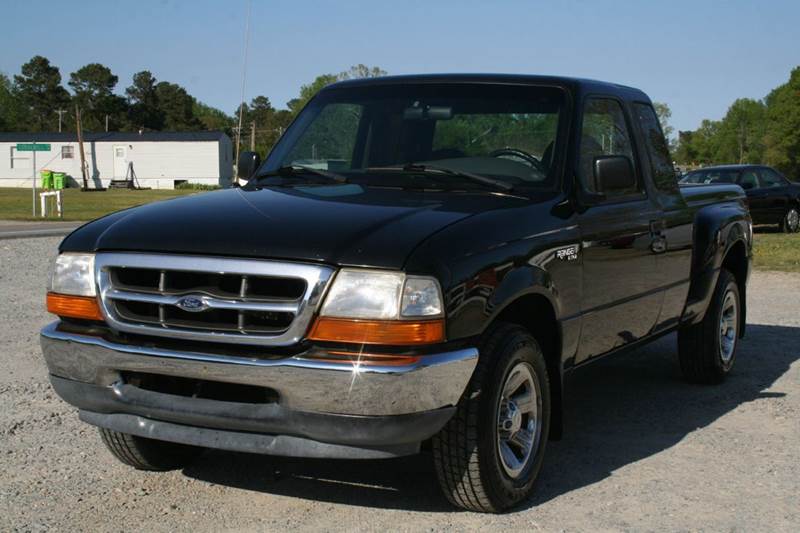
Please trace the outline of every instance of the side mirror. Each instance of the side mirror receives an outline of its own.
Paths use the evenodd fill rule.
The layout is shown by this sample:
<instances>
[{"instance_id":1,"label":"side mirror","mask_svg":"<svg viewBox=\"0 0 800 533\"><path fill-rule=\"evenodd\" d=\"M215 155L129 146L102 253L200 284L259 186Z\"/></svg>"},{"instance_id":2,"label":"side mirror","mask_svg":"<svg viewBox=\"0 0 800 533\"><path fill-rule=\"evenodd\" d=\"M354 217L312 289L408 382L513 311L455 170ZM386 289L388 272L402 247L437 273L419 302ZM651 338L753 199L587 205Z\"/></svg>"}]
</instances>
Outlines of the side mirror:
<instances>
[{"instance_id":1,"label":"side mirror","mask_svg":"<svg viewBox=\"0 0 800 533\"><path fill-rule=\"evenodd\" d=\"M248 180L253 176L260 165L261 162L260 157L256 152L245 151L240 153L237 165L237 176L241 179Z\"/></svg>"},{"instance_id":2,"label":"side mirror","mask_svg":"<svg viewBox=\"0 0 800 533\"><path fill-rule=\"evenodd\" d=\"M617 192L635 189L638 184L633 169L632 161L627 156L611 156L599 156L594 158L594 172L595 182L598 192L603 193Z\"/></svg>"}]
</instances>

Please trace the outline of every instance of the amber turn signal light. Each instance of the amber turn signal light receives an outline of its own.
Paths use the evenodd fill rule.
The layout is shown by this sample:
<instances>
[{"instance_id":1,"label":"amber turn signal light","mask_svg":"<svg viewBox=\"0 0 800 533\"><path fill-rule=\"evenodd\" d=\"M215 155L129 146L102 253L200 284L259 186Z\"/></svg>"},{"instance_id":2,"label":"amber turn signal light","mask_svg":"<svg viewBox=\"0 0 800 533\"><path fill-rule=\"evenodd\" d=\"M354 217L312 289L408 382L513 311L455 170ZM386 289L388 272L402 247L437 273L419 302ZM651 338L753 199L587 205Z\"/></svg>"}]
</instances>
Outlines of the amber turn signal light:
<instances>
[{"instance_id":1,"label":"amber turn signal light","mask_svg":"<svg viewBox=\"0 0 800 533\"><path fill-rule=\"evenodd\" d=\"M348 319L325 317L319 317L312 328L309 336L310 340L364 344L397 345L417 345L438 343L445 340L444 319L420 321L383 321Z\"/></svg>"},{"instance_id":2,"label":"amber turn signal light","mask_svg":"<svg viewBox=\"0 0 800 533\"><path fill-rule=\"evenodd\" d=\"M96 297L76 296L66 295L49 292L47 294L47 308L48 312L64 317L75 318L100 321L104 320L97 301Z\"/></svg>"}]
</instances>

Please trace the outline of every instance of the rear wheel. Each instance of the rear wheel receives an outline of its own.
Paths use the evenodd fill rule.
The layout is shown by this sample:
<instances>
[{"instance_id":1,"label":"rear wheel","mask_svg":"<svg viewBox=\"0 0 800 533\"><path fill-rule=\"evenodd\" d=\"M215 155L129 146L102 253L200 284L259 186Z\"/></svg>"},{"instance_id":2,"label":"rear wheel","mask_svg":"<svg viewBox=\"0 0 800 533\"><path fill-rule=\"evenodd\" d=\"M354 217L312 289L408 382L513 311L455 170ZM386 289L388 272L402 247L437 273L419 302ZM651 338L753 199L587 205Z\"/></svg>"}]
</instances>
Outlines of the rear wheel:
<instances>
[{"instance_id":1,"label":"rear wheel","mask_svg":"<svg viewBox=\"0 0 800 533\"><path fill-rule=\"evenodd\" d=\"M433 455L438 478L448 500L456 506L479 512L500 512L525 499L531 492L542 463L550 424L550 391L545 359L535 339L524 329L516 325L502 324L494 328L482 344L478 366L453 418L433 439Z\"/></svg>"},{"instance_id":2,"label":"rear wheel","mask_svg":"<svg viewBox=\"0 0 800 533\"><path fill-rule=\"evenodd\" d=\"M784 217L781 223L781 230L786 233L795 233L800 231L800 212L797 207L791 207L787 212Z\"/></svg>"},{"instance_id":3,"label":"rear wheel","mask_svg":"<svg viewBox=\"0 0 800 533\"><path fill-rule=\"evenodd\" d=\"M687 381L698 383L720 383L733 368L739 339L741 310L740 294L734 275L723 269L720 273L712 300L704 318L700 323L680 328L678 335L680 366Z\"/></svg>"},{"instance_id":4,"label":"rear wheel","mask_svg":"<svg viewBox=\"0 0 800 533\"><path fill-rule=\"evenodd\" d=\"M187 466L203 452L202 448L187 445L156 440L123 433L99 427L101 438L108 449L120 462L140 470L163 471L171 470Z\"/></svg>"}]
</instances>

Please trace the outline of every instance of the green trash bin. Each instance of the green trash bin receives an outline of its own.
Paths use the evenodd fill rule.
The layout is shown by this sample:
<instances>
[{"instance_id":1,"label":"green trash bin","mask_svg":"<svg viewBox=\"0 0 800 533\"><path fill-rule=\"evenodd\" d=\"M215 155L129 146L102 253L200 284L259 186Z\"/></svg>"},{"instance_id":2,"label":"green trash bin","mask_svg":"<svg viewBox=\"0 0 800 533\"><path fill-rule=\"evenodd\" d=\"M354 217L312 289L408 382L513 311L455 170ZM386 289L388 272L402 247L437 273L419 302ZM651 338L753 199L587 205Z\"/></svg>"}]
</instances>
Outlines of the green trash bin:
<instances>
[{"instance_id":1,"label":"green trash bin","mask_svg":"<svg viewBox=\"0 0 800 533\"><path fill-rule=\"evenodd\" d=\"M40 172L41 182L41 187L44 189L53 189L53 172L45 169Z\"/></svg>"},{"instance_id":2,"label":"green trash bin","mask_svg":"<svg viewBox=\"0 0 800 533\"><path fill-rule=\"evenodd\" d=\"M53 188L57 190L64 189L66 184L65 177L65 173L57 172L53 174Z\"/></svg>"}]
</instances>

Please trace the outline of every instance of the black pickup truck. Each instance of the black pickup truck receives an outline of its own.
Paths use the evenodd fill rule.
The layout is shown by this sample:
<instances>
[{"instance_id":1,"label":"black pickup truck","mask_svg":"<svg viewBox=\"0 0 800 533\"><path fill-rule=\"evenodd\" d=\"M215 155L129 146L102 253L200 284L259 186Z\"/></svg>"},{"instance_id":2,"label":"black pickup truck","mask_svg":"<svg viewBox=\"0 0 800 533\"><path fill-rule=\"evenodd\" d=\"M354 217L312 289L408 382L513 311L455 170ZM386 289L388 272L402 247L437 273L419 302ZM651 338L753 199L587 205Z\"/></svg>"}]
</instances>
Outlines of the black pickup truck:
<instances>
[{"instance_id":1,"label":"black pickup truck","mask_svg":"<svg viewBox=\"0 0 800 533\"><path fill-rule=\"evenodd\" d=\"M556 77L485 75L436 75L348 81L325 88L303 110L263 163L255 153L244 153L237 164L247 185L142 206L108 215L76 230L61 243L48 290L47 309L60 318L42 330L41 342L53 387L88 423L99 427L103 441L119 460L138 469L159 470L180 467L210 448L299 457L385 459L430 450L442 489L452 504L476 511L499 512L528 497L543 462L546 442L562 435L565 378L576 367L677 331L680 367L690 382L718 383L730 372L745 328L746 286L751 266L752 228L742 189L733 183L679 189L655 111L644 92L615 84Z\"/></svg>"}]
</instances>

